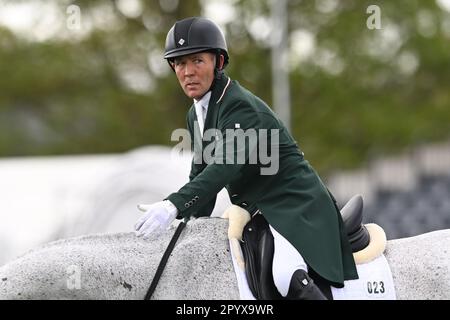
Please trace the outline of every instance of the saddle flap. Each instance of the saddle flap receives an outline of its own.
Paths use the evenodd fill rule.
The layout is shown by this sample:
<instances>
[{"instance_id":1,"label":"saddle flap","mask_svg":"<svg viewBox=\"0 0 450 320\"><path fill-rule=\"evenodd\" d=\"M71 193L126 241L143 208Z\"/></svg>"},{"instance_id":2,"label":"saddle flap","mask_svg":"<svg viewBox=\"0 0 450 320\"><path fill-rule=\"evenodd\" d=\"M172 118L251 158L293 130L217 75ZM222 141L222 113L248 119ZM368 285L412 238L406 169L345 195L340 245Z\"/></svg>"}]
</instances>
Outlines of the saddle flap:
<instances>
[{"instance_id":1,"label":"saddle flap","mask_svg":"<svg viewBox=\"0 0 450 320\"><path fill-rule=\"evenodd\" d=\"M281 296L274 283L272 271L272 267L274 252L274 240L267 221L261 214L256 214L246 225L243 232L243 241L241 244L245 262L245 271L250 289L255 298L265 300L280 299Z\"/></svg>"}]
</instances>

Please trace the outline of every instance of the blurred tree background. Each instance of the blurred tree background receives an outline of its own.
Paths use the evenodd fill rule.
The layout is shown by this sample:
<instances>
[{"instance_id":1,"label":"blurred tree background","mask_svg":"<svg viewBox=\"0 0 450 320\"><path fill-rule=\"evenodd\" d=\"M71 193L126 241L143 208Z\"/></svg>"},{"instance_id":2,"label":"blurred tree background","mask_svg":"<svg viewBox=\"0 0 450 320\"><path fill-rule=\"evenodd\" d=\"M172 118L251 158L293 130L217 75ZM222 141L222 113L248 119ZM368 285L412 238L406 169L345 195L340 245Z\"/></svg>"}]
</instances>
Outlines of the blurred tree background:
<instances>
[{"instance_id":1,"label":"blurred tree background","mask_svg":"<svg viewBox=\"0 0 450 320\"><path fill-rule=\"evenodd\" d=\"M222 25L226 33L231 61L226 73L270 104L272 100L270 54L270 4L262 0L194 0L36 1L0 1L0 156L48 155L123 152L139 146L153 144L175 145L170 140L171 131L185 126L185 113L192 102L184 95L163 56L165 35L175 21L189 16L206 15ZM322 173L357 167L375 156L400 152L415 145L450 138L450 45L450 6L447 0L426 1L412 0L381 1L339 0L289 0L288 7L292 120L292 133L312 164ZM381 29L370 29L366 23L372 14L366 11L371 4L380 7ZM80 28L71 28L74 7L80 9ZM21 29L18 22L24 19L26 27Z\"/></svg>"}]
</instances>

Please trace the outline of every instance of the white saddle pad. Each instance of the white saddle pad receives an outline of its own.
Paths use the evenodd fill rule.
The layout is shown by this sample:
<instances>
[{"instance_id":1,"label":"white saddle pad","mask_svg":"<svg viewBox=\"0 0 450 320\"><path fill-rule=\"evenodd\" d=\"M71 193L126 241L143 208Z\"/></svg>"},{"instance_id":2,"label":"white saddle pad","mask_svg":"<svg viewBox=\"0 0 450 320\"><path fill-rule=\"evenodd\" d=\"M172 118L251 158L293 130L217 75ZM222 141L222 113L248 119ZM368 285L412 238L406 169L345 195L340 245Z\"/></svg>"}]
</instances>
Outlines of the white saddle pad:
<instances>
[{"instance_id":1,"label":"white saddle pad","mask_svg":"<svg viewBox=\"0 0 450 320\"><path fill-rule=\"evenodd\" d=\"M337 288L331 287L332 291L333 299L338 300L396 300L395 290L391 271L387 261L384 255L381 256L368 263L357 265L357 268L359 279L345 281L344 288ZM240 269L235 259L234 254L231 254L234 268L237 279L240 296L240 299L245 300L256 300L250 290L244 270Z\"/></svg>"}]
</instances>

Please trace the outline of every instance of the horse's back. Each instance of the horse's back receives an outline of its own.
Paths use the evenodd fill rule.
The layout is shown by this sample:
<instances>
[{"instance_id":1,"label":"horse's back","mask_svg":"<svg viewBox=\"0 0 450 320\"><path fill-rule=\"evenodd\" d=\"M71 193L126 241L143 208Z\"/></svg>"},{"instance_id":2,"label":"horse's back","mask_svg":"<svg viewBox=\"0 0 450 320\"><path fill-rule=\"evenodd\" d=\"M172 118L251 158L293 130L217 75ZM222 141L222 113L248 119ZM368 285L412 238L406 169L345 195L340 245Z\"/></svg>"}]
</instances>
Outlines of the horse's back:
<instances>
[{"instance_id":1,"label":"horse's back","mask_svg":"<svg viewBox=\"0 0 450 320\"><path fill-rule=\"evenodd\" d=\"M412 237L392 240L388 241L385 254L391 268L392 273L398 299L406 300L423 299L450 299L450 229L446 229L427 233Z\"/></svg>"},{"instance_id":2,"label":"horse's back","mask_svg":"<svg viewBox=\"0 0 450 320\"><path fill-rule=\"evenodd\" d=\"M158 265L167 247L174 232L173 227L169 232L159 235L154 235L148 240L139 239L132 233L109 234L85 236L53 242L33 250L0 268L0 299L143 299L154 276ZM159 299L239 299L239 293L231 257L227 235L228 220L216 218L202 218L189 222L177 242L152 298ZM398 299L450 299L450 230L441 230L413 237L388 241L385 254L390 266Z\"/></svg>"},{"instance_id":3,"label":"horse's back","mask_svg":"<svg viewBox=\"0 0 450 320\"><path fill-rule=\"evenodd\" d=\"M149 287L157 268L174 232L173 229L162 235L155 235L148 240L139 239L132 233L93 235L74 238L53 242L33 250L0 268L0 299L143 299ZM214 218L209 221L205 219L199 219L190 222L181 235L172 253L152 298L157 299L239 299L239 294L229 249L226 229L228 224L226 220Z\"/></svg>"}]
</instances>

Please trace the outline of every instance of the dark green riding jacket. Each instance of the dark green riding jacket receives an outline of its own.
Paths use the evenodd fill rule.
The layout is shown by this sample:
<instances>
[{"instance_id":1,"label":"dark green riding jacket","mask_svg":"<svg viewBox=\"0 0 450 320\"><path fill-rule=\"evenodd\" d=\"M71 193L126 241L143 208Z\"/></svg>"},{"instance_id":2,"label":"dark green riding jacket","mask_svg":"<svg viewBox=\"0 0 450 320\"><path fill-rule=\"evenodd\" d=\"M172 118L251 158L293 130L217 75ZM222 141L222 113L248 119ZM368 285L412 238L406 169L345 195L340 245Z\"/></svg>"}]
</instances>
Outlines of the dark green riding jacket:
<instances>
[{"instance_id":1,"label":"dark green riding jacket","mask_svg":"<svg viewBox=\"0 0 450 320\"><path fill-rule=\"evenodd\" d=\"M266 104L260 99L231 79L224 75L214 84L205 122L203 141L200 137L194 105L188 111L187 124L197 152L193 159L189 182L178 191L166 197L178 208L179 217L209 216L214 208L217 193L224 187L227 189L232 203L238 205L252 213L259 209L269 223L299 251L311 269L340 288L346 280L358 278L354 261L341 216L330 194L315 171L304 157L290 133ZM258 137L256 145L249 140L243 145L228 148L229 142L238 139L236 134L229 134L239 129L243 132L252 133L267 132L267 138L263 135L253 135ZM213 161L202 156L202 151L217 156ZM275 155L270 163L259 154ZM245 163L241 160L239 152L245 152ZM220 130L215 133L208 128ZM264 168L269 171L262 174Z\"/></svg>"}]
</instances>

